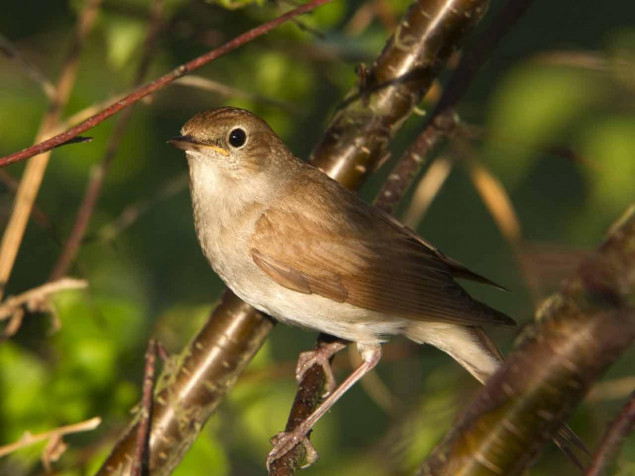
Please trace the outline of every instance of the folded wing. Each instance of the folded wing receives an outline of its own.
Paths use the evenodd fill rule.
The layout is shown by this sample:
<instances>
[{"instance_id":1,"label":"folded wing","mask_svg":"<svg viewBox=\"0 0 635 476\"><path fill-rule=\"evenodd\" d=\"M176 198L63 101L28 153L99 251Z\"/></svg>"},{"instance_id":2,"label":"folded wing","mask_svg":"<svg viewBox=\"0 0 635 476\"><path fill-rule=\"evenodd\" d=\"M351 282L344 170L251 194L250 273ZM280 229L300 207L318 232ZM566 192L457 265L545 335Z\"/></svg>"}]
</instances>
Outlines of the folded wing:
<instances>
[{"instance_id":1,"label":"folded wing","mask_svg":"<svg viewBox=\"0 0 635 476\"><path fill-rule=\"evenodd\" d=\"M314 293L338 302L346 302L359 307L403 318L473 325L494 324L514 325L514 320L470 297L453 279L453 271L456 266L466 269L456 262L445 258L442 254L406 229L346 190L329 182L325 191L323 183L309 183L302 185L306 203L293 200L283 200L280 207L273 206L259 218L251 242L251 254L254 261L265 273L280 285L304 293Z\"/></svg>"}]
</instances>

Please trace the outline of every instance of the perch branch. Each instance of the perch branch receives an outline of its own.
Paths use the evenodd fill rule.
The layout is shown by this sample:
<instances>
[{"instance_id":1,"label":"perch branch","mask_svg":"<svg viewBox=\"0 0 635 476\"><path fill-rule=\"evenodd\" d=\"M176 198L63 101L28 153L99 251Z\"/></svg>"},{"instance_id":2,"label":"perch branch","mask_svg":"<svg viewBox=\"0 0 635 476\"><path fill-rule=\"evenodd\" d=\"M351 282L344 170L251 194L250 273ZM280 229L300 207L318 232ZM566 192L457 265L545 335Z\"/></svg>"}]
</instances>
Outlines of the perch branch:
<instances>
[{"instance_id":1,"label":"perch branch","mask_svg":"<svg viewBox=\"0 0 635 476\"><path fill-rule=\"evenodd\" d=\"M414 3L402 20L379 57L364 77L359 91L351 93L331 123L322 140L313 150L312 163L349 188L357 188L370 171L385 157L389 140L418 104L453 51L460 46L468 31L478 23L486 8L487 1L419 1ZM286 431L290 431L315 409L323 392L325 377L322 366L314 365L305 374L300 384L287 422ZM292 474L299 466L304 457L304 445L299 445L270 465L269 474L278 476ZM385 193L380 195L375 205L391 213L406 185L395 190L395 194ZM413 179L411 175L394 181L401 184Z\"/></svg>"},{"instance_id":2,"label":"perch branch","mask_svg":"<svg viewBox=\"0 0 635 476\"><path fill-rule=\"evenodd\" d=\"M610 230L608 238L581 266L575 276L563 285L562 290L547 300L537 314L537 320L526 329L519 343L503 365L466 409L441 444L435 449L421 468L421 475L519 474L524 472L547 442L570 415L596 379L632 344L635 336L635 205Z\"/></svg>"},{"instance_id":3,"label":"perch branch","mask_svg":"<svg viewBox=\"0 0 635 476\"><path fill-rule=\"evenodd\" d=\"M272 320L243 302L227 290L224 295L221 303L214 311L202 329L175 360L179 365L167 365L158 383L154 398L149 445L149 470L154 476L168 475L173 471L194 441L203 425L216 408L260 347L274 324ZM98 475L112 475L129 474L136 447L137 430L139 423L137 418L116 445L100 469Z\"/></svg>"}]
</instances>

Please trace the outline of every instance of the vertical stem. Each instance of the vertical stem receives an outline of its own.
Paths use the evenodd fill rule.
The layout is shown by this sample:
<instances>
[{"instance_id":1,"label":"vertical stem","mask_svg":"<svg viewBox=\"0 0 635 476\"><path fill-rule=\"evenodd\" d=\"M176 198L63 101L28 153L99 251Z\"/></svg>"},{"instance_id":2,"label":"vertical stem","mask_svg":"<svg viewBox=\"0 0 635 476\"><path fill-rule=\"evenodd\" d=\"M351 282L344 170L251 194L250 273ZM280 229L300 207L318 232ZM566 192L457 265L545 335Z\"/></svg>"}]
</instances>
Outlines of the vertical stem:
<instances>
[{"instance_id":1,"label":"vertical stem","mask_svg":"<svg viewBox=\"0 0 635 476\"><path fill-rule=\"evenodd\" d=\"M12 212L0 245L0 299L3 295L9 278L36 198L52 152L48 151L30 159L26 167L16 195ZM87 0L79 18L77 29L66 58L56 88L56 93L44 117L34 143L38 143L47 138L56 127L63 110L67 103L74 85L79 64L80 55L84 42L94 23L101 0Z\"/></svg>"}]
</instances>

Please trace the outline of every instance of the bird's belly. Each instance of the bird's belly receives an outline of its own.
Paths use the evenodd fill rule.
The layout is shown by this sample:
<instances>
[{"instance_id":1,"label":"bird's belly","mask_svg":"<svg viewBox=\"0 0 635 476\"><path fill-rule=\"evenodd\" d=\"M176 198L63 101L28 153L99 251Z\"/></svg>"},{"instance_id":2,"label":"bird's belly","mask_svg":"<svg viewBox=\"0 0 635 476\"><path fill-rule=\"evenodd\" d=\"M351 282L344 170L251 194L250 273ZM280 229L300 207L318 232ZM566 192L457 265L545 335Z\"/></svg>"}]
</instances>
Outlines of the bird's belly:
<instances>
[{"instance_id":1,"label":"bird's belly","mask_svg":"<svg viewBox=\"0 0 635 476\"><path fill-rule=\"evenodd\" d=\"M225 282L239 297L254 307L283 322L309 328L355 342L369 344L381 342L388 336L402 333L408 324L403 319L386 316L380 313L344 303L336 302L316 294L307 294L288 289L278 284L254 265L253 273L245 274L239 279L229 279Z\"/></svg>"}]
</instances>

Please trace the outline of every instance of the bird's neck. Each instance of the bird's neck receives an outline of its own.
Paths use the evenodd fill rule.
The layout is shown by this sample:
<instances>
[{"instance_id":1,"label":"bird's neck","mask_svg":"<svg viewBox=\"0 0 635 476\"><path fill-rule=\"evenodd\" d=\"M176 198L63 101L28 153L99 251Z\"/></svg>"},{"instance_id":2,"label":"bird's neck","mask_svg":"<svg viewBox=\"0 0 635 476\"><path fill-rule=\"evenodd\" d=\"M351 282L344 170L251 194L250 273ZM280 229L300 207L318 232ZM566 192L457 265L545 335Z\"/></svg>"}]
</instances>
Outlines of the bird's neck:
<instances>
[{"instance_id":1,"label":"bird's neck","mask_svg":"<svg viewBox=\"0 0 635 476\"><path fill-rule=\"evenodd\" d=\"M270 182L253 175L241 178L225 175L226 171L218 170L196 159L188 159L192 201L197 236L205 255L215 268L222 254L228 249L238 245L235 241L238 236L246 238L250 236L255 222L274 198L276 193Z\"/></svg>"}]
</instances>

